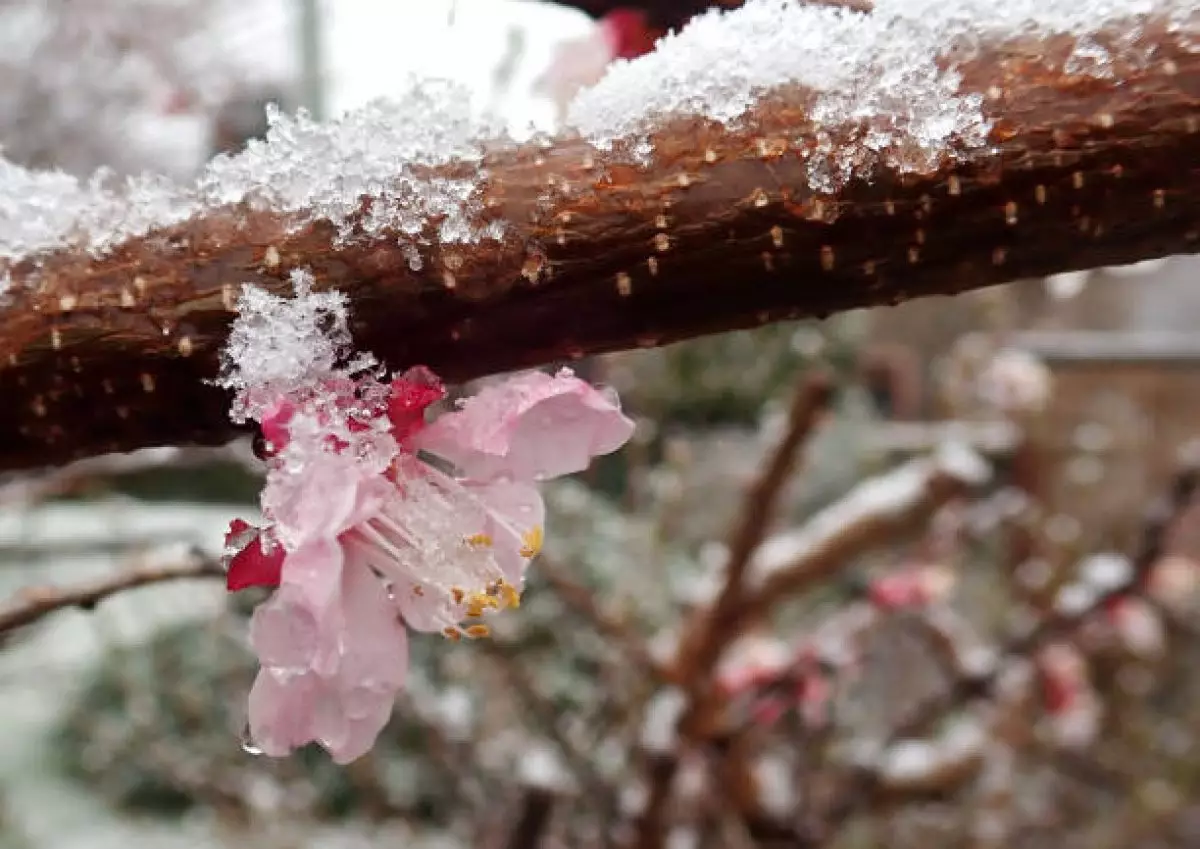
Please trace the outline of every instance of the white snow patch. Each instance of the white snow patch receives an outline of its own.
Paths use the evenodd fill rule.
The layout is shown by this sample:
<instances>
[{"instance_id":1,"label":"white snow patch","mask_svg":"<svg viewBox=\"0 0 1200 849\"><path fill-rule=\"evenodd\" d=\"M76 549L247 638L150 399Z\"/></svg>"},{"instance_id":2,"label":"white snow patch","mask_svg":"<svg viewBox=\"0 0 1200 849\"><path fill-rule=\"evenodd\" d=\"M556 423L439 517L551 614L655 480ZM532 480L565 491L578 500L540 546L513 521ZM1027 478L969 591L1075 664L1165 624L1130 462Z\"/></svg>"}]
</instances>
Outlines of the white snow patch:
<instances>
[{"instance_id":1,"label":"white snow patch","mask_svg":"<svg viewBox=\"0 0 1200 849\"><path fill-rule=\"evenodd\" d=\"M369 214L355 224L370 237L392 228L414 241L433 216L442 217L437 239L441 242L469 242L502 236L502 224L474 227L471 219L479 211L471 198L484 174L476 168L465 178L428 177L416 174L419 168L459 161L478 163L484 143L502 137L497 125L474 118L468 92L456 83L410 78L394 99L376 101L330 122L318 124L301 113L294 117L271 113L271 129L266 140L253 142L240 154L214 158L192 186L177 185L163 177L146 176L117 181L104 172L85 182L63 173L29 171L0 159L0 259L17 259L55 249L82 248L100 254L124 240L228 204L245 202L252 208L267 208L295 216L295 226L323 218L337 225L342 239L358 235L351 222L364 196L375 199Z\"/></svg>"},{"instance_id":2,"label":"white snow patch","mask_svg":"<svg viewBox=\"0 0 1200 849\"><path fill-rule=\"evenodd\" d=\"M959 95L959 74L937 68L936 59L951 52L968 59L985 45L1010 38L1070 34L1079 38L1068 63L1073 74L1110 77L1114 57L1089 36L1114 21L1130 21L1119 39L1121 60L1145 61L1146 55L1137 53L1138 23L1155 14L1169 14L1177 26L1196 28L1191 0L931 0L875 0L871 14L790 0L750 0L741 8L723 13L714 9L661 41L653 54L632 62L617 62L594 88L582 92L572 105L567 119L596 145L607 149L618 140L634 140L637 154L649 154L645 131L664 116L699 116L727 124L735 123L763 92L796 83L817 92L812 118L820 125L833 126L865 120L869 128L859 151L843 151L832 172L825 166L809 175L813 189L832 190L852 173L858 159L869 152L887 152L889 163L904 170L933 166L954 137L971 146L983 145L988 129L979 94Z\"/></svg>"}]
</instances>

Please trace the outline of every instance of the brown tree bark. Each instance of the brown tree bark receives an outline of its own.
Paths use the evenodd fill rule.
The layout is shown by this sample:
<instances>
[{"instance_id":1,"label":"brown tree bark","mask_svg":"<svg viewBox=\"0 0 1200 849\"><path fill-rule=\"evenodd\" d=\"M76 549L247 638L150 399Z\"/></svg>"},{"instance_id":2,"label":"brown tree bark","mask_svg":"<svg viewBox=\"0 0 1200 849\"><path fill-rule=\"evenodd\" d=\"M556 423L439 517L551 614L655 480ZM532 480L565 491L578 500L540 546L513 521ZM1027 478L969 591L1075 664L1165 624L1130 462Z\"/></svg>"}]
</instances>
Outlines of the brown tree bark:
<instances>
[{"instance_id":1,"label":"brown tree bark","mask_svg":"<svg viewBox=\"0 0 1200 849\"><path fill-rule=\"evenodd\" d=\"M1144 34L1153 48L1145 66L1116 66L1113 78L1074 77L1061 70L1072 39L1001 44L984 57L961 65L963 91L981 93L994 124L988 149L952 151L935 171L907 174L864 160L852 181L834 195L813 192L807 174L816 150L810 91L797 88L768 92L738 130L695 119L666 122L655 132L653 161L645 168L616 162L577 137L491 151L481 192L483 216L509 222L504 240L423 248L421 270L412 270L395 236L334 246L333 225L321 221L294 232L278 214L228 207L122 244L100 258L64 251L10 265L11 290L0 314L0 469L18 469L147 445L218 442L232 435L224 394L202 382L214 375L239 285L245 281L283 292L290 269L310 266L322 287L338 287L351 297L357 343L397 369L422 362L452 380L627 348L660 345L698 335L930 295L946 295L1019 278L1195 251L1200 225L1200 57L1181 36L1162 29ZM854 127L825 127L844 148L854 148Z\"/></svg>"}]
</instances>

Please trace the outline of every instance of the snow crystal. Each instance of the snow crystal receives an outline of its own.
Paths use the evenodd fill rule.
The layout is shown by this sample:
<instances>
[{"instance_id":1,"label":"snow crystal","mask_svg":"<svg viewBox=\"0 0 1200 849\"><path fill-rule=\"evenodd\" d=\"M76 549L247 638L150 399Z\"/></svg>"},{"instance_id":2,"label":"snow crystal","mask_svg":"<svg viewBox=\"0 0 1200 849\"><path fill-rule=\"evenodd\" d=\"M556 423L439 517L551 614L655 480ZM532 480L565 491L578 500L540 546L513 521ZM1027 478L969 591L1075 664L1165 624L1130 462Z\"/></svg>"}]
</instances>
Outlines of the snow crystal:
<instances>
[{"instance_id":1,"label":"snow crystal","mask_svg":"<svg viewBox=\"0 0 1200 849\"><path fill-rule=\"evenodd\" d=\"M524 786L552 790L560 790L572 783L572 776L558 751L552 748L544 742L535 742L528 747L518 765L518 773Z\"/></svg>"},{"instance_id":2,"label":"snow crystal","mask_svg":"<svg viewBox=\"0 0 1200 849\"><path fill-rule=\"evenodd\" d=\"M214 158L192 186L179 186L161 177L138 177L120 184L104 173L86 182L58 172L31 172L0 159L0 259L13 259L73 245L101 253L127 238L180 222L211 208L245 201L251 208L269 208L296 215L296 226L323 218L337 224L341 238L393 229L414 240L430 218L442 218L438 238L443 242L466 242L503 235L499 224L476 228L472 219L479 210L472 199L482 173L473 167L468 177L419 176L418 169L457 161L479 163L484 143L502 136L498 127L473 118L468 93L460 85L446 81L409 79L395 99L376 101L331 122L317 124L302 113L293 117L270 111L268 139L253 142L241 153ZM350 220L363 196L381 198L353 231Z\"/></svg>"},{"instance_id":3,"label":"snow crystal","mask_svg":"<svg viewBox=\"0 0 1200 849\"><path fill-rule=\"evenodd\" d=\"M253 399L262 396L268 404L287 391L325 379L333 374L350 349L351 335L348 326L345 295L339 292L316 293L312 291L313 277L309 271L295 270L291 277L295 292L294 298L281 298L254 286L245 286L237 304L238 319L232 326L223 355L223 370L216 384L235 391L242 402L232 412L234 421L243 422L249 417L258 418L267 408L255 408Z\"/></svg>"},{"instance_id":4,"label":"snow crystal","mask_svg":"<svg viewBox=\"0 0 1200 849\"><path fill-rule=\"evenodd\" d=\"M582 92L568 111L568 121L598 146L607 149L617 140L635 140L663 115L702 116L727 124L735 123L763 91L797 83L818 93L812 115L818 125L830 126L866 120L871 128L863 142L868 150L894 152L891 164L912 169L931 166L954 136L971 146L983 144L988 128L979 94L958 95L959 74L937 68L935 59L952 51L968 59L984 44L1003 39L1064 33L1079 36L1072 69L1093 76L1111 75L1112 58L1089 35L1105 22L1165 12L1179 25L1193 27L1192 0L995 0L875 0L871 14L830 6L782 0L751 0L735 11L711 11L660 41L654 53L635 62L617 62L594 88ZM814 188L830 189L854 167L850 157L836 164L840 174L812 173ZM1122 38L1122 48L1131 50L1138 33L1131 27ZM899 157L901 148L920 152Z\"/></svg>"},{"instance_id":5,"label":"snow crystal","mask_svg":"<svg viewBox=\"0 0 1200 849\"><path fill-rule=\"evenodd\" d=\"M60 171L31 171L15 165L0 156L0 258L14 258L67 244L94 244L98 247L117 242L129 235L144 232L160 222L181 220L196 211L195 204L166 178L151 176L127 178L120 184L108 171L100 171L87 182Z\"/></svg>"}]
</instances>

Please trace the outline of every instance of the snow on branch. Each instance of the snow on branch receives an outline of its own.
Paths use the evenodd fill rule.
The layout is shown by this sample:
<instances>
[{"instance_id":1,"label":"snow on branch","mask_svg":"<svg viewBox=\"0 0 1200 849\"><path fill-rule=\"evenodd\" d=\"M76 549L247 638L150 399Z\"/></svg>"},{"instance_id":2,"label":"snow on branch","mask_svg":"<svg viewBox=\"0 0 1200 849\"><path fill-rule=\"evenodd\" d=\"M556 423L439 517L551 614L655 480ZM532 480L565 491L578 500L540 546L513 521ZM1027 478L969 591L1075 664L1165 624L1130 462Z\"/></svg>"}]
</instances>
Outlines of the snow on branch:
<instances>
[{"instance_id":1,"label":"snow on branch","mask_svg":"<svg viewBox=\"0 0 1200 849\"><path fill-rule=\"evenodd\" d=\"M122 185L0 168L0 470L152 445L223 441L232 433L224 393L210 385L242 283L282 293L293 269L310 268L320 288L338 288L352 304L355 337L396 369L420 362L453 379L775 321L974 288L1024 277L1194 251L1200 215L1200 15L1184 0L880 0L869 13L789 0L753 0L737 11L704 15L641 60L618 64L571 108L571 132L519 145L474 122L449 84L416 84L393 104L376 104L328 125L277 117L268 142L214 161L192 187L144 177Z\"/></svg>"},{"instance_id":2,"label":"snow on branch","mask_svg":"<svg viewBox=\"0 0 1200 849\"><path fill-rule=\"evenodd\" d=\"M843 498L817 513L801 528L772 537L757 550L750 569L750 591L745 603L752 608L768 607L773 600L818 584L846 562L848 552L861 551L877 540L891 537L907 528L919 527L913 519L924 517L956 495L987 482L992 472L985 460L963 443L944 443L933 456L917 458L881 476L862 482Z\"/></svg>"}]
</instances>

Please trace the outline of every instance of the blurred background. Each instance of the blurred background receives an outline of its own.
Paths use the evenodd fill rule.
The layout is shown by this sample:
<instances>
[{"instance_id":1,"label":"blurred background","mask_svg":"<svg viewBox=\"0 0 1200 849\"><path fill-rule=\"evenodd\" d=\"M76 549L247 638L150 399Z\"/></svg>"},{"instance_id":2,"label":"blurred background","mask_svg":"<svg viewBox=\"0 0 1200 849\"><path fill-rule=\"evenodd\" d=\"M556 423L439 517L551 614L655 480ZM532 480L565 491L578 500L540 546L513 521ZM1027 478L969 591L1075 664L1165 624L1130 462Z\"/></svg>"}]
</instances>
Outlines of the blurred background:
<instances>
[{"instance_id":1,"label":"blurred background","mask_svg":"<svg viewBox=\"0 0 1200 849\"><path fill-rule=\"evenodd\" d=\"M639 428L632 444L579 477L547 485L548 541L520 608L497 619L494 640L462 643L415 637L410 682L373 754L343 769L315 749L281 761L257 756L240 743L254 663L245 635L251 596L228 598L218 577L143 587L0 632L0 849L104 849L110 847L577 847L638 845L650 814L661 816L669 847L1185 847L1200 846L1200 636L1196 624L1200 547L1194 466L1200 459L1200 264L1180 257L1053 278L588 360L576 365L590 380L615 386ZM704 6L703 2L554 3L517 0L0 0L0 146L11 161L88 176L98 169L190 176L209 158L265 133L267 102L329 118L398 89L408 73L450 77L470 86L477 111L503 119L515 137L554 131L571 94ZM158 449L0 481L0 596L24 604L45 584L74 586L142 566L218 556L229 519L254 514L261 473L248 444L218 449ZM712 677L719 704L704 731L681 741L675 724L691 693L672 671L681 638L719 594L737 519L764 506L745 496L788 431L793 398L815 373L830 375L836 390L780 495L754 564L809 575L730 635ZM953 480L948 443L975 451L992 472L985 483Z\"/></svg>"}]
</instances>

